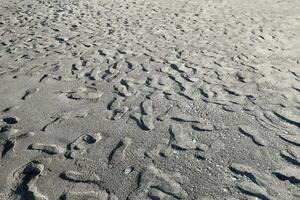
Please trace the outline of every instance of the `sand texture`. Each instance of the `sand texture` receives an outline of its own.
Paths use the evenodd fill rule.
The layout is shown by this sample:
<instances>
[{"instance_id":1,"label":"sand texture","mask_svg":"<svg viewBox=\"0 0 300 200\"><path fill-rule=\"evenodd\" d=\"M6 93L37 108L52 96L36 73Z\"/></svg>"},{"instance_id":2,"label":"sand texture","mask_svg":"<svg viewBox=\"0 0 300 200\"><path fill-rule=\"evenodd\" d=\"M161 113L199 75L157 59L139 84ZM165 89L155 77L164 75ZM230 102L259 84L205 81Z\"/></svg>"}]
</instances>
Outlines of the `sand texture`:
<instances>
[{"instance_id":1,"label":"sand texture","mask_svg":"<svg viewBox=\"0 0 300 200\"><path fill-rule=\"evenodd\" d=\"M300 0L93 0L0 0L0 200L237 200L300 200Z\"/></svg>"}]
</instances>

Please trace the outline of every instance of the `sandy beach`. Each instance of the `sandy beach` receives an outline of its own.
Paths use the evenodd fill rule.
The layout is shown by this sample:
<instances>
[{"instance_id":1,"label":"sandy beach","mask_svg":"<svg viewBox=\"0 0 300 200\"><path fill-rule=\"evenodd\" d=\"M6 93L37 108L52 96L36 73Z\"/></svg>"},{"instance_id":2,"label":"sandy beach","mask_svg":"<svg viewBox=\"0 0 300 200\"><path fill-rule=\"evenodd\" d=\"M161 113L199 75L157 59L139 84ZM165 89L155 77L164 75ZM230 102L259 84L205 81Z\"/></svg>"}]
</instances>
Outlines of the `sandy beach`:
<instances>
[{"instance_id":1,"label":"sandy beach","mask_svg":"<svg viewBox=\"0 0 300 200\"><path fill-rule=\"evenodd\" d=\"M300 200L300 0L258 0L252 1L238 0L12 0L0 0L0 200L214 200Z\"/></svg>"}]
</instances>

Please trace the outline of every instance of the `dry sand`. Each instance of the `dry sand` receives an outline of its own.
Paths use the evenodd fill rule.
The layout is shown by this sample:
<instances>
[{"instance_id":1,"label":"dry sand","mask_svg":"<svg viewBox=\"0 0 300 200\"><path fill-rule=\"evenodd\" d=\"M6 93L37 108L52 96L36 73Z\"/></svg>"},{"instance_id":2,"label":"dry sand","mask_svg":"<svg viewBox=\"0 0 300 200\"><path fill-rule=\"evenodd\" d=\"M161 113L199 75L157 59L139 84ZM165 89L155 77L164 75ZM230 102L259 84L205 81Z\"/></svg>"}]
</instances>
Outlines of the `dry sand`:
<instances>
[{"instance_id":1,"label":"dry sand","mask_svg":"<svg viewBox=\"0 0 300 200\"><path fill-rule=\"evenodd\" d=\"M0 13L0 200L118 200L171 200L175 199L212 200L256 199L265 200L300 200L300 0L294 0L148 0L1 0Z\"/></svg>"}]
</instances>

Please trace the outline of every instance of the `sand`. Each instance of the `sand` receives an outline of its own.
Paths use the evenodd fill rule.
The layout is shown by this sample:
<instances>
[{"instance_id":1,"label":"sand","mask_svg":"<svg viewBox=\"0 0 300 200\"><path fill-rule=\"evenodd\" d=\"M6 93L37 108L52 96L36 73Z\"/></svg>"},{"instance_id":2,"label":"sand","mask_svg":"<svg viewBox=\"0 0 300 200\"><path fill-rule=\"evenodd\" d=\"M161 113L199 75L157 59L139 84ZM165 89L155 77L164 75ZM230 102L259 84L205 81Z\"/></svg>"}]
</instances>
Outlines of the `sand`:
<instances>
[{"instance_id":1,"label":"sand","mask_svg":"<svg viewBox=\"0 0 300 200\"><path fill-rule=\"evenodd\" d=\"M0 11L0 200L148 200L174 200L178 199L197 200L234 200L238 199L283 200L295 200L300 198L300 0L283 1L265 0L248 1L244 0L22 0L1 0Z\"/></svg>"}]
</instances>

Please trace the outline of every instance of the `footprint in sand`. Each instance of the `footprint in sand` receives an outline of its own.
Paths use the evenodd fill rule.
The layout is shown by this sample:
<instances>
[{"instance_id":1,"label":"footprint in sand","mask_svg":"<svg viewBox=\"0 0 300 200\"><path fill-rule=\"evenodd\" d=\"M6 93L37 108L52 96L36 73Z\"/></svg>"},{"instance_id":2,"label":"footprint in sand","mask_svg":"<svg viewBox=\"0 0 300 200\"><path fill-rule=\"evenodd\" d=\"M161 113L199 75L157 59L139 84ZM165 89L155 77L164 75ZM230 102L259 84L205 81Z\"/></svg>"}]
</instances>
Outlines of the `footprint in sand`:
<instances>
[{"instance_id":1,"label":"footprint in sand","mask_svg":"<svg viewBox=\"0 0 300 200\"><path fill-rule=\"evenodd\" d=\"M126 106L123 106L121 105L122 101L122 99L116 97L108 104L107 108L109 113L108 119L113 120L118 120L122 118L129 110L130 109Z\"/></svg>"},{"instance_id":2,"label":"footprint in sand","mask_svg":"<svg viewBox=\"0 0 300 200\"><path fill-rule=\"evenodd\" d=\"M101 74L101 70L100 67L96 67L92 69L89 75L90 79L92 80L96 80L97 81L101 79L100 72Z\"/></svg>"},{"instance_id":3,"label":"footprint in sand","mask_svg":"<svg viewBox=\"0 0 300 200\"><path fill-rule=\"evenodd\" d=\"M83 172L71 171L67 171L62 173L61 172L60 177L63 179L73 182L79 182L93 184L100 185L101 183L101 181L98 175L92 172L88 171Z\"/></svg>"},{"instance_id":4,"label":"footprint in sand","mask_svg":"<svg viewBox=\"0 0 300 200\"><path fill-rule=\"evenodd\" d=\"M61 154L64 153L65 149L58 145L52 144L47 144L37 143L33 143L35 144L31 144L28 148L32 150L36 150L44 152L51 155L57 154Z\"/></svg>"},{"instance_id":5,"label":"footprint in sand","mask_svg":"<svg viewBox=\"0 0 300 200\"><path fill-rule=\"evenodd\" d=\"M169 129L170 135L170 142L172 147L181 149L185 150L190 149L195 149L197 144L196 143L192 138L191 131L190 133L188 129L184 129L182 125L176 124L172 124Z\"/></svg>"},{"instance_id":6,"label":"footprint in sand","mask_svg":"<svg viewBox=\"0 0 300 200\"><path fill-rule=\"evenodd\" d=\"M19 118L17 117L6 117L2 118L2 121L6 123L7 124L11 125L15 124L19 122Z\"/></svg>"},{"instance_id":7,"label":"footprint in sand","mask_svg":"<svg viewBox=\"0 0 300 200\"><path fill-rule=\"evenodd\" d=\"M251 138L254 143L260 146L266 146L267 144L267 142L262 138L260 133L253 128L248 126L240 126L239 129L240 132L245 135Z\"/></svg>"},{"instance_id":8,"label":"footprint in sand","mask_svg":"<svg viewBox=\"0 0 300 200\"><path fill-rule=\"evenodd\" d=\"M67 152L65 154L66 157L70 158L74 158L78 157L83 154L91 147L102 139L102 137L101 133L97 133L93 134L84 134L75 139L72 143L69 144L67 148L68 148Z\"/></svg>"},{"instance_id":9,"label":"footprint in sand","mask_svg":"<svg viewBox=\"0 0 300 200\"><path fill-rule=\"evenodd\" d=\"M87 100L96 101L100 99L104 93L97 91L97 89L89 87L80 87L78 88L74 88L71 90L66 92L66 96L70 99L75 100Z\"/></svg>"},{"instance_id":10,"label":"footprint in sand","mask_svg":"<svg viewBox=\"0 0 300 200\"><path fill-rule=\"evenodd\" d=\"M13 173L11 179L10 178L12 189L11 187L11 191L12 195L16 195L17 196L22 198L20 199L25 199L48 200L48 197L40 193L37 188L36 185L37 180L44 170L44 165L41 163L37 161L32 161L23 166L17 170Z\"/></svg>"},{"instance_id":11,"label":"footprint in sand","mask_svg":"<svg viewBox=\"0 0 300 200\"><path fill-rule=\"evenodd\" d=\"M22 132L21 130L13 128L15 124L17 124L19 122L19 118L17 117L3 117L1 121L5 123L1 125L0 126L0 131L1 135L0 136L0 146L1 158L8 157L15 155L15 147L19 139L28 138L26 137L32 136L35 134L31 132Z\"/></svg>"},{"instance_id":12,"label":"footprint in sand","mask_svg":"<svg viewBox=\"0 0 300 200\"><path fill-rule=\"evenodd\" d=\"M289 162L292 164L299 166L300 166L300 148L298 147L290 147L285 150L282 150L280 155L284 158Z\"/></svg>"},{"instance_id":13,"label":"footprint in sand","mask_svg":"<svg viewBox=\"0 0 300 200\"><path fill-rule=\"evenodd\" d=\"M280 111L274 111L273 113L280 119L285 122L298 127L299 129L300 127L300 118L298 113L298 115L290 111L284 110Z\"/></svg>"},{"instance_id":14,"label":"footprint in sand","mask_svg":"<svg viewBox=\"0 0 300 200\"><path fill-rule=\"evenodd\" d=\"M281 139L289 143L300 147L300 135L296 134L291 135L285 134L281 134L280 137Z\"/></svg>"},{"instance_id":15,"label":"footprint in sand","mask_svg":"<svg viewBox=\"0 0 300 200\"><path fill-rule=\"evenodd\" d=\"M132 141L130 138L126 138L124 139L119 141L115 148L113 150L110 154L108 158L108 162L110 165L114 165L122 161L126 155L126 151L129 146L131 145Z\"/></svg>"},{"instance_id":16,"label":"footprint in sand","mask_svg":"<svg viewBox=\"0 0 300 200\"><path fill-rule=\"evenodd\" d=\"M135 120L140 128L144 130L151 130L155 128L153 121L153 109L152 100L146 100L142 102L140 106L141 108L141 112L139 113L131 114L131 116L130 117Z\"/></svg>"},{"instance_id":17,"label":"footprint in sand","mask_svg":"<svg viewBox=\"0 0 300 200\"><path fill-rule=\"evenodd\" d=\"M245 180L245 178L241 178L242 180L237 182L237 187L240 191L246 195L254 197L260 199L293 199L292 197L293 195L284 189L277 181L276 177L272 176L267 173L249 166L242 164L235 163L231 165L230 170L236 174L240 175L247 178L249 180ZM289 177L295 175L294 168L288 168L285 170L279 170L272 173L279 175L287 176Z\"/></svg>"},{"instance_id":18,"label":"footprint in sand","mask_svg":"<svg viewBox=\"0 0 300 200\"><path fill-rule=\"evenodd\" d=\"M114 86L115 90L119 93L118 94L124 97L128 97L133 95L136 94L137 90L136 86L137 84L135 80L131 78L126 78L128 79L121 79L119 83L118 83Z\"/></svg>"},{"instance_id":19,"label":"footprint in sand","mask_svg":"<svg viewBox=\"0 0 300 200\"><path fill-rule=\"evenodd\" d=\"M39 88L33 88L26 90L25 93L21 99L24 100L30 99L32 96L38 92L39 92Z\"/></svg>"},{"instance_id":20,"label":"footprint in sand","mask_svg":"<svg viewBox=\"0 0 300 200\"><path fill-rule=\"evenodd\" d=\"M139 185L138 189L128 196L128 199L132 200L149 199L167 199L171 198L178 199L188 199L188 193L183 189L181 185L189 179L184 179L181 174L177 173L172 174L166 173L158 169L155 166L151 165L144 170L140 173L139 180Z\"/></svg>"}]
</instances>

